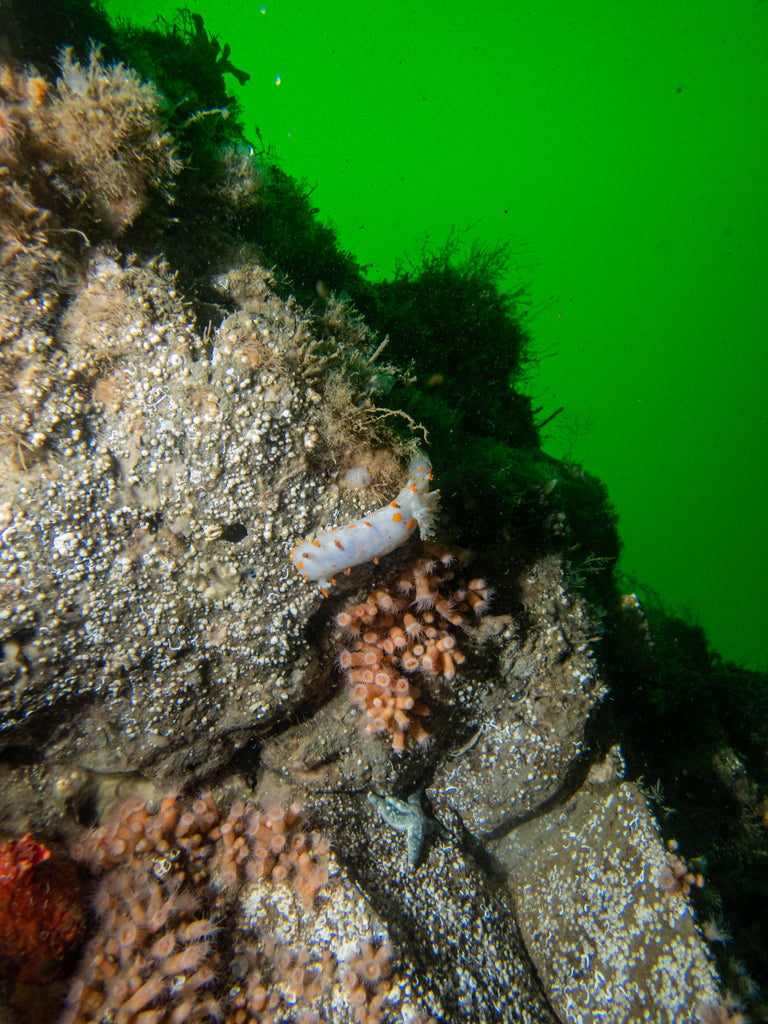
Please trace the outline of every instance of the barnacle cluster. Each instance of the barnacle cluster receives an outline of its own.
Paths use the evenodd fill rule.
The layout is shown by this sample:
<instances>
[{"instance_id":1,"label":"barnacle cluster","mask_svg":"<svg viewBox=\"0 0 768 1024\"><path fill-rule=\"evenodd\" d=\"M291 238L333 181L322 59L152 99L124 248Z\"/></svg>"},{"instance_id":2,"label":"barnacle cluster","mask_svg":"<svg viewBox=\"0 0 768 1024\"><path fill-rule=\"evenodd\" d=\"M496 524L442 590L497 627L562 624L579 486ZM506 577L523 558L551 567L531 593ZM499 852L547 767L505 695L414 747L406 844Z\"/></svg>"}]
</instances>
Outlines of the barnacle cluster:
<instances>
[{"instance_id":1,"label":"barnacle cluster","mask_svg":"<svg viewBox=\"0 0 768 1024\"><path fill-rule=\"evenodd\" d=\"M396 578L391 588L374 590L363 603L345 607L336 617L336 623L351 642L339 655L339 665L345 676L351 701L367 713L366 731L376 734L389 733L395 751L402 752L407 734L418 743L426 743L430 737L420 720L430 712L420 700L421 690L408 678L417 673L453 679L457 668L466 658L457 645L455 629L464 627L472 614L479 615L487 608L491 593L484 579L456 580L452 565L457 559L451 552L434 547Z\"/></svg>"},{"instance_id":2,"label":"barnacle cluster","mask_svg":"<svg viewBox=\"0 0 768 1024\"><path fill-rule=\"evenodd\" d=\"M699 937L684 886L696 885L695 878L682 885L675 870L669 867L671 850L664 851L654 820L646 813L646 804L635 784L614 781L601 788L577 792L566 804L547 813L539 825L541 839L519 864L521 874L513 881L520 924L527 947L558 1014L563 1020L596 1019L652 1021L656 1024L678 1024L683 1020L728 1020L710 1015L707 1008L719 1004L717 979L712 962Z\"/></svg>"},{"instance_id":3,"label":"barnacle cluster","mask_svg":"<svg viewBox=\"0 0 768 1024\"><path fill-rule=\"evenodd\" d=\"M89 408L89 387L116 356L134 350L153 333L147 291L125 295L126 307L104 297L104 263L94 248L103 238L114 239L131 227L156 193L167 198L180 165L161 115L161 98L155 87L121 64L105 66L94 49L88 64L81 65L68 50L59 55L61 74L55 84L13 62L0 59L0 337L0 460L23 470L44 459L53 446L65 437L75 442L90 433L83 423ZM83 282L85 254L94 255L102 273L91 275L90 309L100 327L91 333L75 302L70 307L67 324L57 320Z\"/></svg>"},{"instance_id":4,"label":"barnacle cluster","mask_svg":"<svg viewBox=\"0 0 768 1024\"><path fill-rule=\"evenodd\" d=\"M375 936L346 950L344 958L282 930L263 908L286 899L297 906L298 919L327 902L339 880L326 837L308 829L298 805L272 807L268 812L240 800L223 809L208 792L189 804L174 791L165 796L156 813L141 799L128 800L114 817L83 835L72 849L76 859L100 878L93 902L98 923L70 989L62 1024L84 1024L109 1018L118 1024L225 1020L233 1024L259 1024L288 1018L304 1022L322 1020L323 1007L342 1000L348 1019L370 1024L378 1021L390 986L392 947ZM231 928L240 899L260 907L243 933Z\"/></svg>"}]
</instances>

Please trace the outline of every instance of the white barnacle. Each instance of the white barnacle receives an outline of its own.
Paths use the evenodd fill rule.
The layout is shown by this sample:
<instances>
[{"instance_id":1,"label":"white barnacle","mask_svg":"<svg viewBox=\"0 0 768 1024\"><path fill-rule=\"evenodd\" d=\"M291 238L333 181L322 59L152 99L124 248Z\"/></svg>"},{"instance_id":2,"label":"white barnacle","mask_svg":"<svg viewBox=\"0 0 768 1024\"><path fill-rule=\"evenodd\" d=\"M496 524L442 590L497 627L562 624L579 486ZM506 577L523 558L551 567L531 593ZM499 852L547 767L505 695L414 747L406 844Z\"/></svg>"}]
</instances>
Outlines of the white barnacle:
<instances>
[{"instance_id":1,"label":"white barnacle","mask_svg":"<svg viewBox=\"0 0 768 1024\"><path fill-rule=\"evenodd\" d=\"M62 557L69 557L73 555L77 549L78 545L78 539L76 534L72 531L61 534L56 534L53 539L53 546L55 551Z\"/></svg>"}]
</instances>

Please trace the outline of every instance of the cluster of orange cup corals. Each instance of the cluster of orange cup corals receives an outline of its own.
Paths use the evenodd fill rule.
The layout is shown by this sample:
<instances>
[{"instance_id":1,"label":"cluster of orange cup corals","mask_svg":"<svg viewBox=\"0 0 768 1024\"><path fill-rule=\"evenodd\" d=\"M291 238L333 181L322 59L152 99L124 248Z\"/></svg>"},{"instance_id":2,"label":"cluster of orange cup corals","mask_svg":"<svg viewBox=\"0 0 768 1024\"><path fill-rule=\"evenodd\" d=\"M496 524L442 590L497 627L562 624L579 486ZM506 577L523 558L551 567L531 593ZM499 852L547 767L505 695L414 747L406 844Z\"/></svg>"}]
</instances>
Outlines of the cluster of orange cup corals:
<instances>
[{"instance_id":1,"label":"cluster of orange cup corals","mask_svg":"<svg viewBox=\"0 0 768 1024\"><path fill-rule=\"evenodd\" d=\"M339 665L348 683L350 700L367 714L366 730L370 733L389 733L395 752L404 750L406 734L422 745L430 737L420 720L430 712L419 700L420 690L407 678L415 673L454 679L456 669L465 659L457 644L454 630L465 626L471 617L481 615L488 607L491 591L483 579L457 580L451 566L457 560L450 551L430 547L428 553L396 578L390 588L374 590L362 604L346 606L336 617L336 623L350 640L350 646L339 654Z\"/></svg>"},{"instance_id":2,"label":"cluster of orange cup corals","mask_svg":"<svg viewBox=\"0 0 768 1024\"><path fill-rule=\"evenodd\" d=\"M387 944L375 945L369 942L363 942L360 947L348 960L342 975L347 997L354 1008L357 1021L361 1024L374 1024L379 1021L390 986L389 979L391 972L392 948Z\"/></svg>"},{"instance_id":3,"label":"cluster of orange cup corals","mask_svg":"<svg viewBox=\"0 0 768 1024\"><path fill-rule=\"evenodd\" d=\"M676 840L672 839L667 842L667 851L665 855L666 863L661 878L661 884L667 895L672 896L680 895L688 896L692 887L703 888L705 884L704 876L699 872L693 872L678 853L678 845Z\"/></svg>"},{"instance_id":4,"label":"cluster of orange cup corals","mask_svg":"<svg viewBox=\"0 0 768 1024\"><path fill-rule=\"evenodd\" d=\"M262 943L259 953L236 954L232 962L233 974L247 976L247 983L231 985L232 1007L225 1024L259 1024L276 1019L294 1021L298 1024L318 1024L333 1019L320 1009L334 1004L334 986L339 983L357 1024L379 1024L386 1013L386 999L391 990L393 950L387 943L364 941L352 949L341 962L328 949L324 949L320 958L313 961L307 948L285 946L268 937ZM423 1017L414 1017L413 1024L424 1024Z\"/></svg>"},{"instance_id":5,"label":"cluster of orange cup corals","mask_svg":"<svg viewBox=\"0 0 768 1024\"><path fill-rule=\"evenodd\" d=\"M247 879L254 881L267 877L276 882L289 882L303 902L311 904L318 892L328 881L327 855L331 846L321 833L305 831L305 821L297 804L285 810L279 806L267 813L238 800L225 812L220 809L209 792L189 804L182 802L175 791L162 799L158 813L152 813L145 801L138 799L126 802L115 817L103 825L86 833L73 848L75 857L96 872L150 856L185 855L185 880L196 886L212 881L220 888L227 889Z\"/></svg>"},{"instance_id":6,"label":"cluster of orange cup corals","mask_svg":"<svg viewBox=\"0 0 768 1024\"><path fill-rule=\"evenodd\" d=\"M78 1024L101 1019L149 1024L167 1021L173 1024L221 1019L227 1006L212 992L223 978L217 942L216 912L225 904L229 892L247 882L286 885L303 906L310 906L329 884L329 842L322 834L307 831L298 805L264 812L240 800L221 810L210 793L188 804L172 791L154 814L143 799L128 800L113 819L85 834L73 848L75 858L103 877L93 898L98 924L70 990L64 1021Z\"/></svg>"}]
</instances>

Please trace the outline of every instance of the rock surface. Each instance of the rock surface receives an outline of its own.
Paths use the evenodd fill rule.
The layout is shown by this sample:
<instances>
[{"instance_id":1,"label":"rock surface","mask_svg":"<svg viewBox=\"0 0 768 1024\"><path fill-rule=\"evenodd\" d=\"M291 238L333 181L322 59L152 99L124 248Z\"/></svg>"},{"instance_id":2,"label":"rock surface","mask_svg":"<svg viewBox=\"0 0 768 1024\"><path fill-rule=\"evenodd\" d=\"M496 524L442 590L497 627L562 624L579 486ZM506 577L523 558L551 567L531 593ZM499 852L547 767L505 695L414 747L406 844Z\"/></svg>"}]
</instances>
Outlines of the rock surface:
<instances>
[{"instance_id":1,"label":"rock surface","mask_svg":"<svg viewBox=\"0 0 768 1024\"><path fill-rule=\"evenodd\" d=\"M525 824L494 845L494 853L509 871L520 926L538 973L557 1013L565 1021L632 1020L664 1024L715 1019L720 1004L716 974L695 926L689 902L667 879L668 859L639 788L619 780L611 757L591 770L586 783L569 801Z\"/></svg>"},{"instance_id":2,"label":"rock surface","mask_svg":"<svg viewBox=\"0 0 768 1024\"><path fill-rule=\"evenodd\" d=\"M2 742L37 752L44 742L48 767L78 762L100 772L151 771L154 778L206 773L227 762L255 727L294 713L310 688L315 656L303 639L307 618L319 602L319 593L304 585L287 561L287 549L323 517L358 514L358 492L341 492L328 473L308 468L318 442L321 396L311 385L319 364L300 314L277 300L263 282L261 314L232 313L207 344L197 333L163 266L126 267L102 253L91 259L84 288L71 303L56 330L58 372L75 379L88 372L88 383L46 396L45 456L6 473L2 483L0 573L2 593Z\"/></svg>"},{"instance_id":3,"label":"rock surface","mask_svg":"<svg viewBox=\"0 0 768 1024\"><path fill-rule=\"evenodd\" d=\"M592 624L582 602L566 585L559 558L546 555L520 573L517 607L501 606L462 625L458 642L464 659L451 679L419 673L430 743L394 755L386 739L365 732L366 716L349 699L335 665L347 642L332 620L344 601L365 601L368 587L393 588L421 549L416 541L378 566L362 568L327 599L297 576L286 557L291 542L322 525L354 517L381 502L381 490L397 482L398 451L364 443L356 461L350 424L359 413L339 399L339 382L300 310L274 296L266 272L252 264L247 309L232 311L209 337L199 334L167 268L99 251L92 256L83 285L55 326L57 379L72 378L72 387L52 387L38 413L45 440L27 464L23 447L4 476L2 514L3 729L8 822L69 830L88 805L98 816L151 778L154 787L206 778L231 767L237 752L258 781L255 794L268 802L282 786L331 839L346 893L364 892L372 939L397 949L401 996L381 1009L382 1019L484 1021L598 1020L613 988L626 993L626 1012L652 999L680 1019L717 999L714 980L682 895L670 901L658 882L665 854L645 808L626 786L601 799L586 786L560 807L585 771L585 732L590 714L606 693L592 653ZM364 798L365 792L405 794L424 786L447 833L434 835L413 871L406 862L402 836L381 821ZM608 815L611 800L634 817L632 853L605 853L605 828L615 837L621 819ZM638 876L645 900L635 905L634 927L618 928ZM339 486L354 461L371 468L364 488ZM245 930L254 894L229 916L232 937ZM611 957L600 951L604 914L613 914ZM561 836L557 847L546 845L551 829ZM243 279L220 274L219 286ZM584 818L577 846L574 818ZM558 928L547 915L556 904Z\"/></svg>"}]
</instances>

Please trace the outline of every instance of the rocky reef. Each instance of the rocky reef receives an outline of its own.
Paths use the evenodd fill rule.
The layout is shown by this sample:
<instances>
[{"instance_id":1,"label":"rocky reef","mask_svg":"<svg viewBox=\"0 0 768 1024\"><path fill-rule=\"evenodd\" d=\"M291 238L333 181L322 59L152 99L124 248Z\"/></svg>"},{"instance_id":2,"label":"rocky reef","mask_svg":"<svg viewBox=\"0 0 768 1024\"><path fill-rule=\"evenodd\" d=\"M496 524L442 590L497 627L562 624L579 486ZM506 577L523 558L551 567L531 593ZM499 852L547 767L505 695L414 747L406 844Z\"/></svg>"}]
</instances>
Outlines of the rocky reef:
<instances>
[{"instance_id":1,"label":"rocky reef","mask_svg":"<svg viewBox=\"0 0 768 1024\"><path fill-rule=\"evenodd\" d=\"M2 1019L92 1022L420 1022L735 1021L691 908L700 876L665 845L640 787L626 780L620 749L601 741L600 720L610 688L598 655L604 625L567 555L575 540L565 495L600 489L575 467L558 466L528 443L507 473L499 442L483 441L477 479L455 469L435 542L416 540L339 578L327 594L303 580L288 560L291 547L311 534L368 514L404 487L409 459L424 440L413 403L385 404L392 386L408 394L409 367L385 364L380 337L345 303L319 289L319 302L298 301L253 238L232 227L238 210L269 208L263 171L236 149L207 149L206 181L189 182L185 137L165 121L158 91L127 66L65 52L49 77L10 55L0 67L0 202L4 214L0 273L0 822L9 845L31 835L60 850L56 900L91 892L89 915L53 950L45 985L25 958L3 957ZM218 198L210 234L184 258L182 242L200 219L185 206L203 193ZM22 896L11 868L0 876L0 913ZM99 162L84 123L106 133L115 165ZM492 462L501 484L485 504L477 489ZM226 72L220 52L194 21L196 44ZM577 536L614 536L609 511ZM428 452L459 444L432 427ZM493 423L510 423L501 400Z\"/></svg>"}]
</instances>

